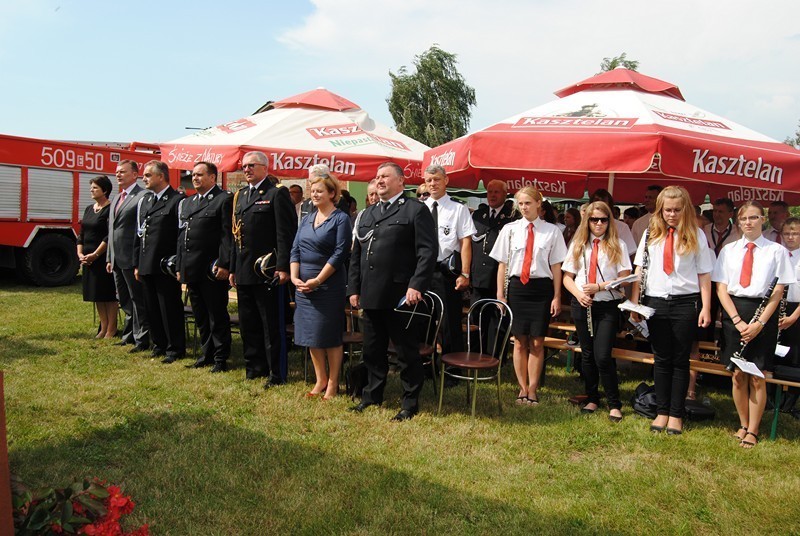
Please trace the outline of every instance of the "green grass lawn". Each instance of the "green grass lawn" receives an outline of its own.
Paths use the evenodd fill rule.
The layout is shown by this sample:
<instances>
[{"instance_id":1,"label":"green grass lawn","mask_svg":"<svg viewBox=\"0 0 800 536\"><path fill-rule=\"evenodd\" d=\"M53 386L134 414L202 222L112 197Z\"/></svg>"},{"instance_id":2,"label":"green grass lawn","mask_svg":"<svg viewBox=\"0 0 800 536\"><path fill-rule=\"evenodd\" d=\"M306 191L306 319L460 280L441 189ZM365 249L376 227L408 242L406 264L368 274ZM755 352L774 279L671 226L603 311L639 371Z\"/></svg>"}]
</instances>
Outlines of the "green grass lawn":
<instances>
[{"instance_id":1,"label":"green grass lawn","mask_svg":"<svg viewBox=\"0 0 800 536\"><path fill-rule=\"evenodd\" d=\"M81 301L79 285L58 289L35 289L4 280L0 282L0 366L4 371L11 471L33 486L68 484L72 479L95 476L120 485L138 503L129 524L150 523L153 535L324 534L679 534L800 533L797 498L800 487L800 424L782 414L778 440L745 452L731 437L737 422L728 388L703 388L718 412L715 422L690 424L680 437L650 434L648 422L624 406L625 421L615 426L603 414L581 415L566 399L583 391L578 376L564 372L563 361L550 364L538 408L514 406L516 389L511 366L504 371L504 415L498 415L492 384L480 386L477 419L471 422L462 386L446 391L444 416L436 417L432 386L426 382L421 415L406 423L388 422L399 408L399 376L390 375L385 406L359 415L345 411L351 402L343 397L330 403L306 399L299 353L291 354L289 384L264 392L260 382L245 382L238 336L234 335L234 370L222 375L186 368L189 359L168 366L93 338L92 308ZM647 374L636 369L621 371L623 401ZM766 414L762 440L769 434Z\"/></svg>"}]
</instances>

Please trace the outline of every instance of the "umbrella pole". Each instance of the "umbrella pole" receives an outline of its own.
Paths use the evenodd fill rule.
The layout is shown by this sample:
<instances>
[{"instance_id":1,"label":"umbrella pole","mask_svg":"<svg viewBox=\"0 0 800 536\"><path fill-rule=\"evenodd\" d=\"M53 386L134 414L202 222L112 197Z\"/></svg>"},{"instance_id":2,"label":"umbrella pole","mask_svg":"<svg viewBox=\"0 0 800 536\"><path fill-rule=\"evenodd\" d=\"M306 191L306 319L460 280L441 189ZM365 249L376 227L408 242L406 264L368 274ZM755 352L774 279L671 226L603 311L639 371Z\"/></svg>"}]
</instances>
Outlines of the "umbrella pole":
<instances>
[{"instance_id":1,"label":"umbrella pole","mask_svg":"<svg viewBox=\"0 0 800 536\"><path fill-rule=\"evenodd\" d=\"M614 189L615 173L614 174L613 172L609 174L608 185L608 192L613 196Z\"/></svg>"}]
</instances>

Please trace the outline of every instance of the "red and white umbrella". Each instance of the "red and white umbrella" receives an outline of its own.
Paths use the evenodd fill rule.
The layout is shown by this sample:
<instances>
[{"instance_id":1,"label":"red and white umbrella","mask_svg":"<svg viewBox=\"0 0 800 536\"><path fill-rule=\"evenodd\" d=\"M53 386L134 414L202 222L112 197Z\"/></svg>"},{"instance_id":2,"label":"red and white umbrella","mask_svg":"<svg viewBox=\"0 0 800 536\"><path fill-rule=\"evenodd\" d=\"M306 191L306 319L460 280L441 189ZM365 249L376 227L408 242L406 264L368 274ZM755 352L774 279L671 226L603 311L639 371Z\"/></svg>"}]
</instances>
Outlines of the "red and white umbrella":
<instances>
[{"instance_id":1,"label":"red and white umbrella","mask_svg":"<svg viewBox=\"0 0 800 536\"><path fill-rule=\"evenodd\" d=\"M511 191L531 183L552 197L581 198L585 189L610 188L620 200L640 202L645 187L652 183L685 185L698 203L709 193L712 198L726 196L738 201L753 199L768 201L783 199L795 205L800 199L800 151L686 102L677 86L625 69L614 69L555 92L560 98L507 119L487 128L427 151L422 165L442 164L452 178L473 183L498 178L507 182Z\"/></svg>"},{"instance_id":2,"label":"red and white umbrella","mask_svg":"<svg viewBox=\"0 0 800 536\"><path fill-rule=\"evenodd\" d=\"M319 163L327 164L342 181L368 181L375 177L377 166L386 161L395 162L403 168L408 182L420 182L420 163L427 146L371 119L368 114L357 105L346 99L322 88L314 90L275 102L273 109L194 133L160 145L162 159L172 168L190 170L197 161L208 161L216 164L221 171L232 171L239 168L241 159L246 152L256 150L266 152L270 162L270 173L280 177L305 177L309 167Z\"/></svg>"}]
</instances>

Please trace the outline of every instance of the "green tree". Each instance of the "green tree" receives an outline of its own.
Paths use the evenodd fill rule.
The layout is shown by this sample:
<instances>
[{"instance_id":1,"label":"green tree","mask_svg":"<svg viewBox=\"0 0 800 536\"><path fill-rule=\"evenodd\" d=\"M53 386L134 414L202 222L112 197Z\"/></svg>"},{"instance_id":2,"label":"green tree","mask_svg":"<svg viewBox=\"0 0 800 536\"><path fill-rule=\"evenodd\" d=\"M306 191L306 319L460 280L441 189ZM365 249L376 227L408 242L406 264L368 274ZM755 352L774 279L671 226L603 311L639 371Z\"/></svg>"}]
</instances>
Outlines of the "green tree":
<instances>
[{"instance_id":1,"label":"green tree","mask_svg":"<svg viewBox=\"0 0 800 536\"><path fill-rule=\"evenodd\" d=\"M411 75L403 65L396 74L389 72L392 84L392 91L387 103L398 131L411 137L431 147L437 146L461 136L467 133L471 116L471 108L476 105L475 90L467 84L457 69L456 55L446 52L434 44L431 48L414 58L415 72Z\"/></svg>"},{"instance_id":2,"label":"green tree","mask_svg":"<svg viewBox=\"0 0 800 536\"><path fill-rule=\"evenodd\" d=\"M798 129L795 133L793 137L785 137L784 143L793 147L796 149L800 149L800 122L798 122Z\"/></svg>"},{"instance_id":3,"label":"green tree","mask_svg":"<svg viewBox=\"0 0 800 536\"><path fill-rule=\"evenodd\" d=\"M605 57L601 63L601 73L612 70L618 67L622 67L634 71L638 71L639 61L626 59L626 54L624 51L621 55L611 58Z\"/></svg>"}]
</instances>

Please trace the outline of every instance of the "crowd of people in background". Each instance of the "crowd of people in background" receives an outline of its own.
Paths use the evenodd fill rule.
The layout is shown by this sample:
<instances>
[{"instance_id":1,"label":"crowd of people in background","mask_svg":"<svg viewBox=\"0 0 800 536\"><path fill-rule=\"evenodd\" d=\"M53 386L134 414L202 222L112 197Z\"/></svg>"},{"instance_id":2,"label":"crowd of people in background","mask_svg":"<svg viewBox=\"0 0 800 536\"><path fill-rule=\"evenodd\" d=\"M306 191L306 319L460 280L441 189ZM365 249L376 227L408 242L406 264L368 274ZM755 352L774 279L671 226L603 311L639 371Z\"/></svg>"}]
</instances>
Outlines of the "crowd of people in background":
<instances>
[{"instance_id":1,"label":"crowd of people in background","mask_svg":"<svg viewBox=\"0 0 800 536\"><path fill-rule=\"evenodd\" d=\"M554 318L567 317L575 324L581 350L581 369L586 395L582 413L598 412L602 385L612 423L623 419L616 364L610 353L625 322L618 306L627 299L653 309L647 321L653 353L657 414L649 430L677 435L683 432L686 400L695 398L697 377L688 366L700 340L719 342L721 361L727 364L747 347L747 359L765 371L772 369L778 332L791 350L782 363L799 366L800 342L797 271L800 254L800 220L790 217L787 203L773 202L767 210L754 201L737 206L728 198L715 199L708 211L694 205L683 187L650 185L640 204L620 210L608 190L596 190L583 205L566 204L561 212L533 186L520 189L510 200L505 181L493 180L486 183L486 201L473 210L447 193L448 175L440 165L426 168L423 183L408 197L402 168L388 161L377 168L362 208L323 164L312 167L305 185L286 186L270 174L267 155L255 150L241 159L246 185L232 194L219 187L219 173L213 163L199 162L192 171L193 195L187 196L169 186L167 165L154 159L141 169L144 188L138 186L139 164L128 159L117 166L118 193L112 196L112 182L102 175L89 181L93 204L86 208L77 253L83 268L84 299L95 303L99 317L98 339L117 337L117 306L126 314L119 343L169 364L186 356L181 287L183 283L199 331L200 351L193 366L226 372L231 351L229 288L235 288L246 380L264 379L266 389L286 382L281 363L290 299L294 302L294 344L308 348L317 379L306 397L329 400L338 395L343 359L344 306L360 310L367 381L355 412L382 404L389 366L386 355L391 341L398 360L403 392L397 422L413 418L419 410L419 396L425 376L419 351L420 331L404 314L421 302L426 291L436 292L445 306L440 343L442 353L464 352L463 306L487 298L507 303L513 313L513 365L519 388L515 403L528 406L540 405L539 384L544 364L544 339ZM734 367L732 392L741 426L735 435L743 447L755 447L766 400L765 380ZM793 393L783 410L791 410L797 396ZM633 311L631 321L641 323L642 315Z\"/></svg>"}]
</instances>

